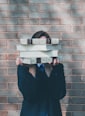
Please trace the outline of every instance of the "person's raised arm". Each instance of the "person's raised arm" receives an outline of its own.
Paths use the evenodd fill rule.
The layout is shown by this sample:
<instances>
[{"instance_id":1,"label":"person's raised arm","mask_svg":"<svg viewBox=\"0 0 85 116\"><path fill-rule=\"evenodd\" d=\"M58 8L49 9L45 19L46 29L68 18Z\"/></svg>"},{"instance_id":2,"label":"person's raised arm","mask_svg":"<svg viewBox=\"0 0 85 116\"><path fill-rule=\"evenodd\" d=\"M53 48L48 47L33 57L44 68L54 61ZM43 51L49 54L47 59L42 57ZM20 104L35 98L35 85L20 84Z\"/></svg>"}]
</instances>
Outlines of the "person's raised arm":
<instances>
[{"instance_id":1,"label":"person's raised arm","mask_svg":"<svg viewBox=\"0 0 85 116\"><path fill-rule=\"evenodd\" d=\"M66 85L64 72L64 68L63 64L60 63L53 65L53 69L52 73L49 83L50 92L49 90L50 94L50 95L52 98L61 99L66 95Z\"/></svg>"},{"instance_id":2,"label":"person's raised arm","mask_svg":"<svg viewBox=\"0 0 85 116\"><path fill-rule=\"evenodd\" d=\"M16 59L17 71L18 83L18 87L24 98L24 99L29 100L30 100L35 97L36 99L36 89L37 85L36 87L36 82L35 78L33 78L31 73L29 73L29 67L28 66L23 64L21 59L19 58Z\"/></svg>"}]
</instances>

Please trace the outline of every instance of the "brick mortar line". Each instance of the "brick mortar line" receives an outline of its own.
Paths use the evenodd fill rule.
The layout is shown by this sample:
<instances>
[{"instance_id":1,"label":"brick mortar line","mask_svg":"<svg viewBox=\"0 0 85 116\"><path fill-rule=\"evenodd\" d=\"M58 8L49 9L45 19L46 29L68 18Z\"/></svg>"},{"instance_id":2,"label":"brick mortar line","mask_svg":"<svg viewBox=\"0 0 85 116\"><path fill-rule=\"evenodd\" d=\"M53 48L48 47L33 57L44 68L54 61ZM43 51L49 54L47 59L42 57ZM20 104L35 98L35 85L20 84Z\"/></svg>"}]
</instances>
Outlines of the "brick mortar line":
<instances>
[{"instance_id":1,"label":"brick mortar line","mask_svg":"<svg viewBox=\"0 0 85 116\"><path fill-rule=\"evenodd\" d=\"M71 26L71 24L60 24L62 25L56 24L58 26ZM20 26L22 24L16 25L18 24L11 25L13 24L7 24L10 26ZM23 25L25 26L32 25L30 24L25 25L27 24ZM39 26L43 25L44 26L43 24L39 24ZM38 24L37 24L33 26L38 26ZM52 26L55 26L55 23L54 25L52 24ZM51 25L51 24L49 25L50 27ZM5 26L7 25L6 23Z\"/></svg>"},{"instance_id":2,"label":"brick mortar line","mask_svg":"<svg viewBox=\"0 0 85 116\"><path fill-rule=\"evenodd\" d=\"M80 91L78 90L82 91L85 91L85 89L81 90L83 89L71 89L73 88L69 89L67 87L67 90L73 91L77 91L75 90ZM81 96L79 95L75 95L76 96ZM70 95L70 96L74 96L74 95Z\"/></svg>"},{"instance_id":3,"label":"brick mortar line","mask_svg":"<svg viewBox=\"0 0 85 116\"><path fill-rule=\"evenodd\" d=\"M75 106L79 104L69 104L69 103L68 101L69 106L71 106L75 105ZM63 105L67 105L67 103L62 104L64 103L61 104ZM78 105L83 105L84 107L85 104L80 104ZM82 111L81 109L80 111ZM76 110L75 109L75 111L76 111Z\"/></svg>"}]
</instances>

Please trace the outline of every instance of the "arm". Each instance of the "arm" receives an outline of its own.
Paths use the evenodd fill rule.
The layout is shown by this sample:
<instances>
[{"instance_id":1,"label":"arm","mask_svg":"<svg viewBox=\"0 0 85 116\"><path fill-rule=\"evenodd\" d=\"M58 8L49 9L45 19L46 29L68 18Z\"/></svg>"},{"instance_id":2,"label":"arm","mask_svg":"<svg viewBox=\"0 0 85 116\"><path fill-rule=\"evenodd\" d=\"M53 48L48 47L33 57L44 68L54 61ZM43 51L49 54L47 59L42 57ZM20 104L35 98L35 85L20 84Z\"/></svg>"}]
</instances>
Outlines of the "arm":
<instances>
[{"instance_id":1,"label":"arm","mask_svg":"<svg viewBox=\"0 0 85 116\"><path fill-rule=\"evenodd\" d=\"M18 87L24 98L24 99L29 100L30 100L34 97L36 96L36 84L35 77L34 79L30 73L29 73L28 69L29 68L24 65L18 65L17 67L17 71L18 83Z\"/></svg>"},{"instance_id":2,"label":"arm","mask_svg":"<svg viewBox=\"0 0 85 116\"><path fill-rule=\"evenodd\" d=\"M49 83L50 88L49 86L50 90L50 95L52 98L61 99L65 96L66 92L66 85L65 81L64 68L63 64L60 63L56 65L53 67L53 69L52 73Z\"/></svg>"},{"instance_id":3,"label":"arm","mask_svg":"<svg viewBox=\"0 0 85 116\"><path fill-rule=\"evenodd\" d=\"M59 69L58 76L59 74L59 83L60 81L59 86L59 99L62 99L66 94L66 85L64 72L64 68L63 64L59 64L61 65Z\"/></svg>"}]
</instances>

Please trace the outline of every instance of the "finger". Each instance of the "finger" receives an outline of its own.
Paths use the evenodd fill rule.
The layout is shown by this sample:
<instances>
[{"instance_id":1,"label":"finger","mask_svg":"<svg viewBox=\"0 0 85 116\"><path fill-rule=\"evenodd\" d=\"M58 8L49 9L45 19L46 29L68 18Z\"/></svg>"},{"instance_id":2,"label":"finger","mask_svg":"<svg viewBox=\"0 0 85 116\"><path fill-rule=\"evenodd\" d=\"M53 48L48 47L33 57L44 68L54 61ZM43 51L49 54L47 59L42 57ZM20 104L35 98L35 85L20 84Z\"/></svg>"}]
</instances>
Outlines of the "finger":
<instances>
[{"instance_id":1,"label":"finger","mask_svg":"<svg viewBox=\"0 0 85 116\"><path fill-rule=\"evenodd\" d=\"M57 59L57 63L59 63L60 62L58 57Z\"/></svg>"},{"instance_id":2,"label":"finger","mask_svg":"<svg viewBox=\"0 0 85 116\"><path fill-rule=\"evenodd\" d=\"M21 58L17 57L16 60L16 65L22 64L22 62Z\"/></svg>"},{"instance_id":3,"label":"finger","mask_svg":"<svg viewBox=\"0 0 85 116\"><path fill-rule=\"evenodd\" d=\"M53 60L53 65L55 65L57 61L56 62L56 58L54 59Z\"/></svg>"},{"instance_id":4,"label":"finger","mask_svg":"<svg viewBox=\"0 0 85 116\"><path fill-rule=\"evenodd\" d=\"M48 62L48 64L52 64L52 62Z\"/></svg>"}]
</instances>

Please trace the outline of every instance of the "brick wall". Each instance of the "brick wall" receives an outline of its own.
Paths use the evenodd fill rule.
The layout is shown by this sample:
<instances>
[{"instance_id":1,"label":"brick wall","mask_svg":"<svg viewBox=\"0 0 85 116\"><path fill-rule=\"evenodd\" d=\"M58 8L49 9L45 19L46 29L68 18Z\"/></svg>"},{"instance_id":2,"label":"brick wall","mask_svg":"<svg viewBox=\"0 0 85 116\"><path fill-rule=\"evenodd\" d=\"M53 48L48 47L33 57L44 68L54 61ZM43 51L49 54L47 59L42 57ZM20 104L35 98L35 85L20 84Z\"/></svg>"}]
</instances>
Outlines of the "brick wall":
<instances>
[{"instance_id":1,"label":"brick wall","mask_svg":"<svg viewBox=\"0 0 85 116\"><path fill-rule=\"evenodd\" d=\"M16 45L19 41L19 37L23 35L24 34L26 34L30 36L35 32L41 30L47 31L51 36L52 37L58 37L60 40L61 48L59 53L61 62L64 63L67 88L67 94L65 98L61 100L61 104L63 115L64 116L85 116L85 37L85 5L85 1L83 0L0 0L0 116L19 116L22 100L22 96L19 91L17 85L17 80L15 60L18 53L16 50Z\"/></svg>"}]
</instances>

